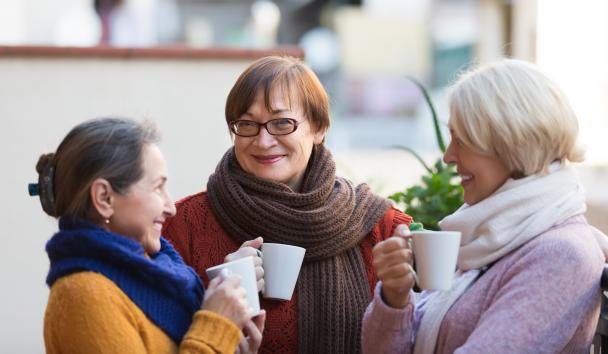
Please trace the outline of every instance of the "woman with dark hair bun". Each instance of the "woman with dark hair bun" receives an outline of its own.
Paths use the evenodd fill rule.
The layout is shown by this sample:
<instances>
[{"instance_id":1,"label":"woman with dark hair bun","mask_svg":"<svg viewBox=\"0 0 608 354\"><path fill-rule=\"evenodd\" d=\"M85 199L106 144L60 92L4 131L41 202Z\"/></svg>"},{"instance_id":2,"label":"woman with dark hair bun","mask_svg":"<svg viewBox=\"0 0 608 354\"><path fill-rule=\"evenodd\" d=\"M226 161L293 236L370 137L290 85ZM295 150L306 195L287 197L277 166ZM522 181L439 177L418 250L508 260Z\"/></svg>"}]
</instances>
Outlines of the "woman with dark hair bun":
<instances>
[{"instance_id":1,"label":"woman with dark hair bun","mask_svg":"<svg viewBox=\"0 0 608 354\"><path fill-rule=\"evenodd\" d=\"M48 242L46 248L50 261L50 270L47 277L50 293L44 321L44 339L47 353L233 353L241 339L241 329L259 324L251 320L251 310L238 277L223 274L210 283L206 292L196 273L184 263L172 246L161 235L161 228L166 219L175 214L175 208L166 188L167 175L165 160L157 145L158 133L152 125L138 123L127 119L103 118L88 121L74 127L63 140L55 153L42 155L36 165L40 183L30 186L30 194L40 196L42 207L46 213L59 219L59 230Z\"/></svg>"}]
</instances>

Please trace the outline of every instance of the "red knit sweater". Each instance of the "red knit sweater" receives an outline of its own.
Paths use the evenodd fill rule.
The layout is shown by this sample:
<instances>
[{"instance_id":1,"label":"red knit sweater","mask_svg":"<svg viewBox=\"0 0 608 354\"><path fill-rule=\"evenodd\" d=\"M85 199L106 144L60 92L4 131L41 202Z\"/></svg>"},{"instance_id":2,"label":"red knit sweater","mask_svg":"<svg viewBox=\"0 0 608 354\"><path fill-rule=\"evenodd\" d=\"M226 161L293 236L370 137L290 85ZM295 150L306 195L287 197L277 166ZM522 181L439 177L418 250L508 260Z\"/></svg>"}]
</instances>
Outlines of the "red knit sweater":
<instances>
[{"instance_id":1,"label":"red knit sweater","mask_svg":"<svg viewBox=\"0 0 608 354\"><path fill-rule=\"evenodd\" d=\"M205 272L206 268L222 263L226 255L233 252L239 248L240 244L235 242L222 228L211 209L205 191L197 194L187 197L176 203L177 215L165 222L162 234L171 241L186 263L193 267L207 285L209 281ZM260 353L297 353L298 344L297 333L297 292L294 292L292 299L288 301L278 301L261 299L261 307L267 311L267 317L263 340ZM372 249L375 244L391 236L395 227L400 224L410 224L413 218L392 207L387 212L381 221L375 225L371 233L361 241L360 245L367 272L370 288L370 300L377 279L372 266Z\"/></svg>"}]
</instances>

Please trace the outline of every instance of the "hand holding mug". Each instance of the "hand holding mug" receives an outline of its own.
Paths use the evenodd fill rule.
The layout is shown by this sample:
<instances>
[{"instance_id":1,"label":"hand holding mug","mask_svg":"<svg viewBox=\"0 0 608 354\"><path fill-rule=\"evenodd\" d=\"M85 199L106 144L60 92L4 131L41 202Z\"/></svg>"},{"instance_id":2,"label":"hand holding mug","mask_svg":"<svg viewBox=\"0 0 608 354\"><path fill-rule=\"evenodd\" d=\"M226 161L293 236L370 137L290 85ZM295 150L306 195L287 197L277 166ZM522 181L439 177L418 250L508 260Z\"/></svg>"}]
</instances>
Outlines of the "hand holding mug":
<instances>
[{"instance_id":1,"label":"hand holding mug","mask_svg":"<svg viewBox=\"0 0 608 354\"><path fill-rule=\"evenodd\" d=\"M256 278L258 291L262 291L264 287L264 274L263 263L262 259L259 254L258 249L262 246L263 242L263 237L257 237L256 239L245 241L240 247L237 251L229 254L225 257L224 262L230 262L242 258L251 256L254 260Z\"/></svg>"},{"instance_id":2,"label":"hand holding mug","mask_svg":"<svg viewBox=\"0 0 608 354\"><path fill-rule=\"evenodd\" d=\"M262 338L262 334L264 330L265 326L266 314L265 310L261 310L260 314L246 323L243 329L243 336L234 354L256 354L261 346Z\"/></svg>"},{"instance_id":3,"label":"hand holding mug","mask_svg":"<svg viewBox=\"0 0 608 354\"><path fill-rule=\"evenodd\" d=\"M393 236L377 244L372 250L373 260L373 265L377 276L382 283L381 293L384 300L389 306L396 308L403 308L409 303L409 293L415 284L416 275L412 267L413 261L413 255L412 251L408 246L408 240L411 236L407 225L400 225L396 228Z\"/></svg>"},{"instance_id":4,"label":"hand holding mug","mask_svg":"<svg viewBox=\"0 0 608 354\"><path fill-rule=\"evenodd\" d=\"M201 309L210 311L227 318L233 322L241 329L250 321L252 310L248 303L245 289L240 286L240 277L237 275L228 275L228 273L222 273L222 275L215 277L209 284L205 292L205 297Z\"/></svg>"}]
</instances>

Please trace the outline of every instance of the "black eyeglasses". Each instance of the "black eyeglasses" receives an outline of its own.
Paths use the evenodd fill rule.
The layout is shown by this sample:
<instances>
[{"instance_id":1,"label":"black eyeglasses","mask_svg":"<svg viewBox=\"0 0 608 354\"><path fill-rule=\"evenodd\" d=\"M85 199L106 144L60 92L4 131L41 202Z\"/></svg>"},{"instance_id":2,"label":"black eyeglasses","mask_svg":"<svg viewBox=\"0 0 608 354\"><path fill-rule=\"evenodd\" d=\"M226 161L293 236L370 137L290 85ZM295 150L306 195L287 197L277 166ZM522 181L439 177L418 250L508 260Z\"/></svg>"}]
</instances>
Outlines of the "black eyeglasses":
<instances>
[{"instance_id":1,"label":"black eyeglasses","mask_svg":"<svg viewBox=\"0 0 608 354\"><path fill-rule=\"evenodd\" d=\"M261 127L265 128L270 135L287 135L293 133L297 128L299 124L297 120L290 118L279 118L277 119L270 120L263 124L248 120L240 120L234 121L229 124L231 131L235 134L242 137L252 137L259 134Z\"/></svg>"}]
</instances>

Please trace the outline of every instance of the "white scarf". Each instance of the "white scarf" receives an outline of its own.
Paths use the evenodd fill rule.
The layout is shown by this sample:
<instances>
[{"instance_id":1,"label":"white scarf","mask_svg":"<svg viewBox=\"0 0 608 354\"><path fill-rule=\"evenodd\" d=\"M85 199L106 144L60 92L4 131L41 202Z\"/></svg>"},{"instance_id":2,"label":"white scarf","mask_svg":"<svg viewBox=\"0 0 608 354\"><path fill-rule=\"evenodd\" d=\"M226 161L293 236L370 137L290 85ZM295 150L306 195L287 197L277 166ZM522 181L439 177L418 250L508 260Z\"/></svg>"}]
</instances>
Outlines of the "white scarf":
<instances>
[{"instance_id":1,"label":"white scarf","mask_svg":"<svg viewBox=\"0 0 608 354\"><path fill-rule=\"evenodd\" d=\"M488 266L550 228L570 217L584 213L586 209L584 191L576 173L571 167L562 167L558 164L552 164L548 175L535 175L516 180L510 179L492 195L473 205L465 204L454 213L443 219L439 224L442 230L462 232L457 266L459 270L456 274L452 288L446 291L438 291L432 294L425 305L424 313L416 337L414 354L427 354L434 353L439 329L445 315L454 302L460 297L477 278L481 268Z\"/></svg>"}]
</instances>

